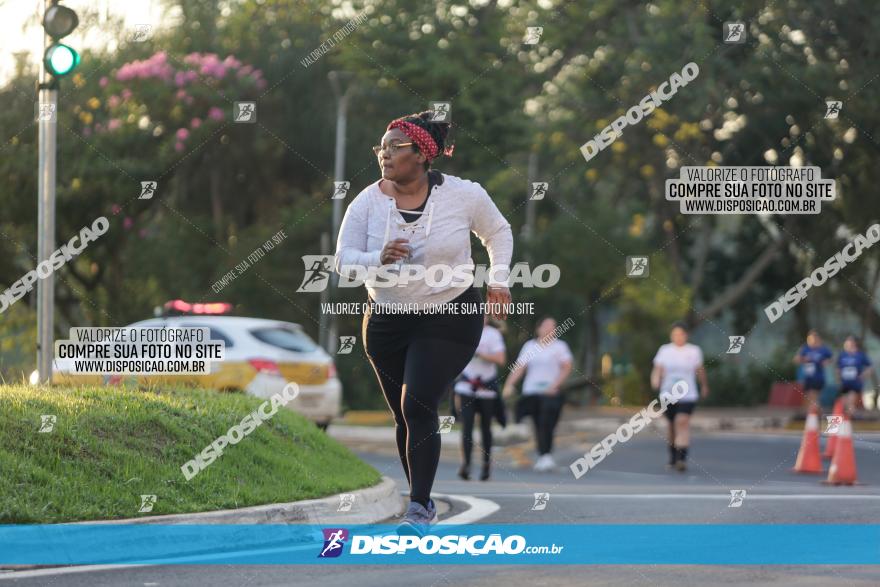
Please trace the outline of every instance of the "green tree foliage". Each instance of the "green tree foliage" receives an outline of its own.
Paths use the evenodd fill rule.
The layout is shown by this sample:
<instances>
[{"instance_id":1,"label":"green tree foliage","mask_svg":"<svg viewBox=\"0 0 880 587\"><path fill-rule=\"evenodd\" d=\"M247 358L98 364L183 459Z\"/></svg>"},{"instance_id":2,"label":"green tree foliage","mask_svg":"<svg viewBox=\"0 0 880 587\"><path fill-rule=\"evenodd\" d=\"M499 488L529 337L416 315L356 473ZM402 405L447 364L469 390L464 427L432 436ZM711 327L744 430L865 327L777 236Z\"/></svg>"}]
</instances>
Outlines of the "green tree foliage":
<instances>
[{"instance_id":1,"label":"green tree foliage","mask_svg":"<svg viewBox=\"0 0 880 587\"><path fill-rule=\"evenodd\" d=\"M563 280L551 290L514 290L516 301L535 301L539 312L576 320L567 338L577 350L576 377L596 382L601 353L627 355L645 384L648 357L665 338L669 322L682 318L716 332L729 326L744 334L764 319L761 309L843 245L846 232L862 232L880 216L875 160L878 144L876 58L880 44L872 33L880 17L870 2L809 0L681 3L675 0L563 2L364 0L343 3L312 0L168 1L169 16L146 43L129 43L121 25L115 51L85 50L79 72L62 85L59 120L58 239L61 243L100 214L112 219L112 229L58 275L58 325L123 324L148 316L154 306L170 298L232 301L242 313L296 321L318 336L318 296L295 293L302 276L300 255L320 252L320 237L330 229L336 106L328 72L351 71L345 174L352 197L378 177L371 151L391 118L427 109L430 101L451 101L455 155L435 163L442 171L482 182L511 222L517 235L515 259L559 264ZM839 198L816 216L686 216L664 198L664 180L678 176L681 165L814 165L838 180ZM0 287L6 288L36 264L36 126L31 123L35 69L25 66L0 92ZM873 300L880 274L876 250L872 251L797 308L795 330L775 329L780 346L800 338L806 325L847 312L868 332L880 333L880 316ZM700 76L587 163L578 148L691 60L699 65ZM217 293L210 286L282 228L288 236L266 259ZM349 389L373 378L362 356L338 359ZM534 317L514 317L509 325L510 354L531 335ZM722 22L745 20L749 39L742 46L721 43ZM630 281L624 274L627 255L650 256L651 277ZM233 101L256 101L257 124L232 122ZM548 197L531 205L526 203L530 181L548 181ZM156 198L138 201L139 183L159 180ZM838 120L823 118L828 98L845 102ZM343 318L339 332L359 333L360 317ZM527 27L544 27L537 44L523 43ZM369 386L353 403L362 405L381 396ZM363 290L347 290L338 299L364 301ZM531 237L518 237L534 210ZM312 62L304 59L322 46L327 50ZM0 333L9 332L8 319L0 315ZM475 261L485 261L485 254L475 245Z\"/></svg>"}]
</instances>

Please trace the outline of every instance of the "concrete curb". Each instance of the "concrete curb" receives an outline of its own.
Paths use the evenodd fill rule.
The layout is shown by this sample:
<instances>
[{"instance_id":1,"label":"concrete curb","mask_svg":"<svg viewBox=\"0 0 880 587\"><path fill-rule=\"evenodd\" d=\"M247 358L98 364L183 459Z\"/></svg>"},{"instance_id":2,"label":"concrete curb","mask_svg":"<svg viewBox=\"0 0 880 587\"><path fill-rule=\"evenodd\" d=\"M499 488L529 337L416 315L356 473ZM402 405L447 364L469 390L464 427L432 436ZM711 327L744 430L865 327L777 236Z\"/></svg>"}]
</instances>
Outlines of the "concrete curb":
<instances>
[{"instance_id":1,"label":"concrete curb","mask_svg":"<svg viewBox=\"0 0 880 587\"><path fill-rule=\"evenodd\" d=\"M86 522L77 522L77 524L279 524L347 525L375 523L403 513L404 502L394 480L384 475L379 484L365 489L351 491L348 495L355 496L350 511L339 511L343 494L337 494L323 498L207 512L148 516L127 519Z\"/></svg>"}]
</instances>

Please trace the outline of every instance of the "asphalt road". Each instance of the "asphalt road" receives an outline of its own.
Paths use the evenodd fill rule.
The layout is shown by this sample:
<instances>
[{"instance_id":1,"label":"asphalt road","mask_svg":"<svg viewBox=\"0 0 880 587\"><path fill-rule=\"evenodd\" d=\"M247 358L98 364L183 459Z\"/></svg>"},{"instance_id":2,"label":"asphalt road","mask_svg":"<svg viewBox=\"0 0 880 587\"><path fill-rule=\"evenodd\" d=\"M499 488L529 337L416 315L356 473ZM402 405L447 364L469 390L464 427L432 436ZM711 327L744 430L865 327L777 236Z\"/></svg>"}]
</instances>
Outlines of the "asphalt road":
<instances>
[{"instance_id":1,"label":"asphalt road","mask_svg":"<svg viewBox=\"0 0 880 587\"><path fill-rule=\"evenodd\" d=\"M490 482L462 481L456 477L457 447L445 444L434 492L450 496L447 518L467 510L467 496L485 499L499 506L478 523L530 524L672 523L683 524L880 523L880 435L859 435L855 443L861 486L833 487L821 485L822 477L797 475L790 472L800 439L798 435L722 433L695 436L686 473L667 471L665 449L658 431L646 430L626 444L617 446L612 454L581 479L575 480L566 466L601 438L600 434L581 433L559 439L555 453L560 469L549 473L534 472L524 464L531 451L530 444L501 448L493 452L498 463ZM357 586L448 586L516 584L543 585L674 585L678 587L712 585L880 585L880 566L678 566L656 565L598 566L549 565L533 566L366 565L329 568L320 565L272 566L247 565L248 555L243 552L236 565L160 566L68 570L50 569L0 577L0 585L87 587L92 586L194 586L245 585L259 587L288 585ZM405 489L405 480L393 447L360 445L354 450ZM533 511L535 491L551 494L545 510ZM730 509L730 490L747 490L742 506ZM585 540L602 540L602 536L585 536Z\"/></svg>"}]
</instances>

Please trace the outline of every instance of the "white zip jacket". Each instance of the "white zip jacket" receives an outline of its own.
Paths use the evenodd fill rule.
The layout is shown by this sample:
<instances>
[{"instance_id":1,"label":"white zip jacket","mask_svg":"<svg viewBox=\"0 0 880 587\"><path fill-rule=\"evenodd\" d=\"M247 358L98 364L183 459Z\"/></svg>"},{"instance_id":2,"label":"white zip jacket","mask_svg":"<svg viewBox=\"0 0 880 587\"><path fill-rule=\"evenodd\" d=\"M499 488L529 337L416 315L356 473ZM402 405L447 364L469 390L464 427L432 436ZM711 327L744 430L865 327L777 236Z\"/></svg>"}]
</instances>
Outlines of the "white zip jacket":
<instances>
[{"instance_id":1,"label":"white zip jacket","mask_svg":"<svg viewBox=\"0 0 880 587\"><path fill-rule=\"evenodd\" d=\"M507 285L513 248L512 228L486 191L479 183L443 173L443 182L432 189L425 209L415 222L407 223L397 210L395 199L380 191L378 180L361 191L353 200L347 209L340 227L335 256L335 270L342 275L346 266L357 265L369 268L380 268L380 252L387 242L396 238L409 238L410 257L401 262L429 266L442 264L450 267L472 264L470 232L476 234L488 251L490 259L489 285ZM369 280L366 285L369 296L378 303L441 304L452 301L467 289L455 284L432 287L423 278L392 287L371 287ZM430 282L435 283L440 275L439 270Z\"/></svg>"}]
</instances>

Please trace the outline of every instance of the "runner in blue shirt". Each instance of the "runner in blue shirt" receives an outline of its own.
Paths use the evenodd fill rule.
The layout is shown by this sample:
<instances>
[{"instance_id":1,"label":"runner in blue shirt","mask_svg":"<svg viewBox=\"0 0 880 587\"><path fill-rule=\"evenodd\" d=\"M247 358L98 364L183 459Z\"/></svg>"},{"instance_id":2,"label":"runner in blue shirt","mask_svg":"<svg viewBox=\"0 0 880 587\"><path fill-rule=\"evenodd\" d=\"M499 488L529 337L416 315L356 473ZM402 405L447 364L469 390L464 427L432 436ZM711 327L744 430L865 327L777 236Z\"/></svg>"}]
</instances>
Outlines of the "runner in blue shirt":
<instances>
[{"instance_id":1,"label":"runner in blue shirt","mask_svg":"<svg viewBox=\"0 0 880 587\"><path fill-rule=\"evenodd\" d=\"M818 399L821 392L825 385L824 367L833 356L833 352L823 343L821 338L816 330L812 329L807 333L807 343L800 348L794 358L795 363L801 365L804 378L803 386L810 405L814 405L821 411Z\"/></svg>"},{"instance_id":2,"label":"runner in blue shirt","mask_svg":"<svg viewBox=\"0 0 880 587\"><path fill-rule=\"evenodd\" d=\"M850 335L845 340L843 349L839 354L837 362L837 372L840 385L840 394L844 401L848 413L852 414L855 408L857 396L862 392L864 382L872 370L870 358L862 350L860 341L857 337Z\"/></svg>"}]
</instances>

